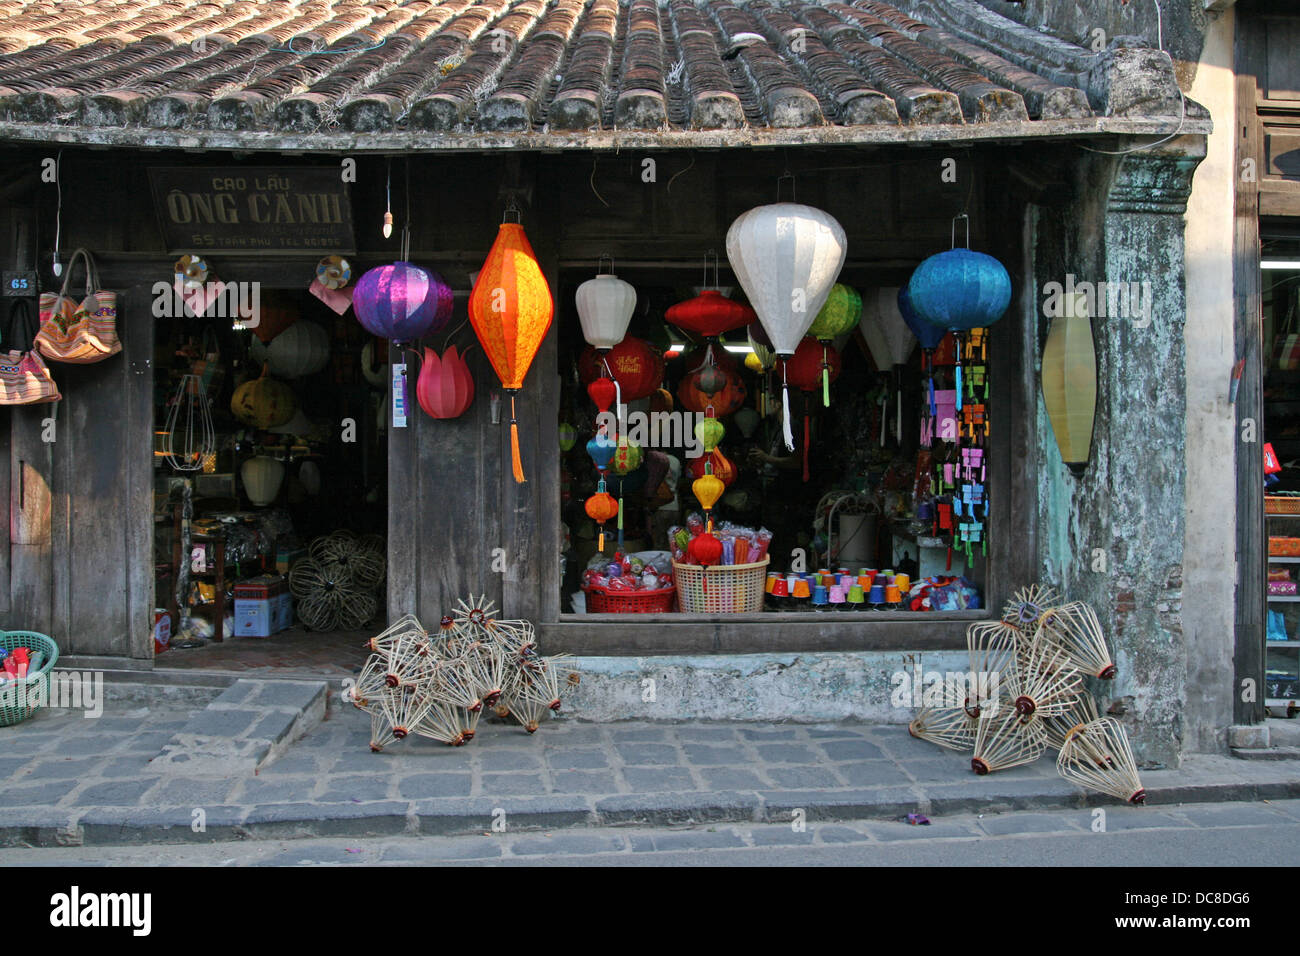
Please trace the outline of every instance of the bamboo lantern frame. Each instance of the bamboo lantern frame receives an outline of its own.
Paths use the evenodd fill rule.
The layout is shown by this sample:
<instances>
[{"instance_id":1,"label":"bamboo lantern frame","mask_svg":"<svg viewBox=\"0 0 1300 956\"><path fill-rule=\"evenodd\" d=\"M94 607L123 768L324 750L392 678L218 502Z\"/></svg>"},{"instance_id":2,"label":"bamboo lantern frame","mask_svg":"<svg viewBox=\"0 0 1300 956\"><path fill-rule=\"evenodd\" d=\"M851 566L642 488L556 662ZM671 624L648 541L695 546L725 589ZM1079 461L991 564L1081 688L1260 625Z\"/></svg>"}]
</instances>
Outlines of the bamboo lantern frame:
<instances>
[{"instance_id":1,"label":"bamboo lantern frame","mask_svg":"<svg viewBox=\"0 0 1300 956\"><path fill-rule=\"evenodd\" d=\"M1073 728L1100 718L1095 698L1085 690L1080 692L1069 707L1062 714L1044 718L1042 722L1044 730L1047 735L1049 746L1058 751L1064 746L1067 735Z\"/></svg>"},{"instance_id":2,"label":"bamboo lantern frame","mask_svg":"<svg viewBox=\"0 0 1300 956\"><path fill-rule=\"evenodd\" d=\"M976 734L971 766L976 775L983 775L1036 761L1047 748L1047 738L1040 721L1023 722L1010 699L1003 698L1000 702L996 714L984 713L976 722Z\"/></svg>"},{"instance_id":3,"label":"bamboo lantern frame","mask_svg":"<svg viewBox=\"0 0 1300 956\"><path fill-rule=\"evenodd\" d=\"M966 752L974 750L978 718L971 717L962 707L922 708L907 727L912 736L951 750Z\"/></svg>"},{"instance_id":4,"label":"bamboo lantern frame","mask_svg":"<svg viewBox=\"0 0 1300 956\"><path fill-rule=\"evenodd\" d=\"M1082 682L1078 672L1060 649L1042 642L1036 641L1028 644L1007 686L1008 695L1016 711L1025 722L1062 715L1070 709L1083 689Z\"/></svg>"},{"instance_id":5,"label":"bamboo lantern frame","mask_svg":"<svg viewBox=\"0 0 1300 956\"><path fill-rule=\"evenodd\" d=\"M988 675L998 675L994 688L1013 676L1025 640L1023 632L1017 627L1002 621L986 621L973 624L967 629L967 641L970 669L980 686L988 686ZM982 707L987 707L988 700L972 700L968 697L966 703L966 713L972 718L980 718Z\"/></svg>"},{"instance_id":6,"label":"bamboo lantern frame","mask_svg":"<svg viewBox=\"0 0 1300 956\"><path fill-rule=\"evenodd\" d=\"M1111 680L1116 676L1117 670L1097 616L1090 606L1082 602L1071 602L1044 613L1039 622L1035 643L1043 643L1060 650L1065 660L1081 672L1103 680Z\"/></svg>"},{"instance_id":7,"label":"bamboo lantern frame","mask_svg":"<svg viewBox=\"0 0 1300 956\"><path fill-rule=\"evenodd\" d=\"M1062 601L1059 595L1052 587L1035 584L1019 589L1003 608L1002 620L1020 626L1028 633L1033 633L1036 629L1039 620L1044 612L1059 605Z\"/></svg>"},{"instance_id":8,"label":"bamboo lantern frame","mask_svg":"<svg viewBox=\"0 0 1300 956\"><path fill-rule=\"evenodd\" d=\"M1141 783L1126 732L1119 722L1109 717L1103 717L1076 726L1068 732L1057 759L1058 772L1067 780L1087 788L1111 795L1136 805L1144 804L1147 794Z\"/></svg>"}]
</instances>

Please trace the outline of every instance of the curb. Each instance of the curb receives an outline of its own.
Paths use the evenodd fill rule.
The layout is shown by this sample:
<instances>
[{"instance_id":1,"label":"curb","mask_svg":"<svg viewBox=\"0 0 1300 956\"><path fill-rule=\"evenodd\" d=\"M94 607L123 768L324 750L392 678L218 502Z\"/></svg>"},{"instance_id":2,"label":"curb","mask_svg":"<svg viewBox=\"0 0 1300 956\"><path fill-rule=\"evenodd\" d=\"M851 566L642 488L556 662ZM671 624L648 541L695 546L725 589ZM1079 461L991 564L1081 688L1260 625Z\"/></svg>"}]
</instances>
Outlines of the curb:
<instances>
[{"instance_id":1,"label":"curb","mask_svg":"<svg viewBox=\"0 0 1300 956\"><path fill-rule=\"evenodd\" d=\"M65 810L37 807L0 809L0 847L50 847L212 843L241 840L280 840L327 837L458 836L491 831L502 810L511 831L630 826L677 826L711 823L785 823L796 809L805 811L807 821L898 820L911 811L938 817L967 813L1123 807L1119 801L1065 785L1045 788L1042 781L1009 780L976 793L962 783L833 791L756 791L625 794L604 797L568 796L450 798L352 803L300 803L202 807L203 830L195 832L196 807L150 808L111 807ZM1300 798L1300 779L1256 782L1188 783L1148 787L1148 806Z\"/></svg>"}]
</instances>

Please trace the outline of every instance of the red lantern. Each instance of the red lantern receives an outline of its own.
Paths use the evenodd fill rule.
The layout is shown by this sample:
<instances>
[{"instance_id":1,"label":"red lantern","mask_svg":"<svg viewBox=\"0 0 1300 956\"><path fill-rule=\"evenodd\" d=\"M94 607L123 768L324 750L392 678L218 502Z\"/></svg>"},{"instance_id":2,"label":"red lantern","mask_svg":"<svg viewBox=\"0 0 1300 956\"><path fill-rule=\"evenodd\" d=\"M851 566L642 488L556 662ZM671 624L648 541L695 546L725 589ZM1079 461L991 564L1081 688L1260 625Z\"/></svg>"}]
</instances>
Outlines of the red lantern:
<instances>
[{"instance_id":1,"label":"red lantern","mask_svg":"<svg viewBox=\"0 0 1300 956\"><path fill-rule=\"evenodd\" d=\"M579 376L584 385L606 374L605 365L621 388L623 401L627 402L650 396L663 380L664 368L663 357L649 342L629 335L602 357L594 348L588 347L579 358Z\"/></svg>"},{"instance_id":2,"label":"red lantern","mask_svg":"<svg viewBox=\"0 0 1300 956\"><path fill-rule=\"evenodd\" d=\"M706 473L706 464L711 463L712 467L712 474L717 477L728 487L732 484L737 476L737 469L734 463L723 454L720 449L716 448L709 454L688 459L690 472L694 478L698 479Z\"/></svg>"},{"instance_id":3,"label":"red lantern","mask_svg":"<svg viewBox=\"0 0 1300 956\"><path fill-rule=\"evenodd\" d=\"M420 407L434 419L455 419L467 410L474 398L474 381L466 362L454 345L448 348L441 358L430 348L424 348L424 359L418 379L416 392Z\"/></svg>"},{"instance_id":4,"label":"red lantern","mask_svg":"<svg viewBox=\"0 0 1300 956\"><path fill-rule=\"evenodd\" d=\"M702 389L699 379L704 370L699 370L689 373L678 386L677 396L680 403L686 410L703 413L711 405L717 417L721 418L733 413L742 407L747 396L747 389L738 371L719 366L719 370L726 376L727 383L722 389L710 395Z\"/></svg>"},{"instance_id":5,"label":"red lantern","mask_svg":"<svg viewBox=\"0 0 1300 956\"><path fill-rule=\"evenodd\" d=\"M797 387L805 391L813 391L821 385L823 360L823 345L813 338L805 337L800 343L794 355L787 360L781 360L784 366L785 380L790 386ZM829 368L830 381L834 382L840 374L842 362L838 352L833 346L825 345L825 361Z\"/></svg>"},{"instance_id":6,"label":"red lantern","mask_svg":"<svg viewBox=\"0 0 1300 956\"><path fill-rule=\"evenodd\" d=\"M616 399L616 386L613 380L606 378L596 378L588 384L587 389L588 395L601 413L607 412Z\"/></svg>"},{"instance_id":7,"label":"red lantern","mask_svg":"<svg viewBox=\"0 0 1300 956\"><path fill-rule=\"evenodd\" d=\"M725 297L717 290L705 289L696 297L670 307L665 314L666 320L681 329L709 338L714 338L728 331L742 327L756 320L756 314L753 309Z\"/></svg>"},{"instance_id":8,"label":"red lantern","mask_svg":"<svg viewBox=\"0 0 1300 956\"><path fill-rule=\"evenodd\" d=\"M706 532L692 538L688 545L687 553L692 562L700 565L706 568L719 563L722 555L722 542L711 533Z\"/></svg>"}]
</instances>

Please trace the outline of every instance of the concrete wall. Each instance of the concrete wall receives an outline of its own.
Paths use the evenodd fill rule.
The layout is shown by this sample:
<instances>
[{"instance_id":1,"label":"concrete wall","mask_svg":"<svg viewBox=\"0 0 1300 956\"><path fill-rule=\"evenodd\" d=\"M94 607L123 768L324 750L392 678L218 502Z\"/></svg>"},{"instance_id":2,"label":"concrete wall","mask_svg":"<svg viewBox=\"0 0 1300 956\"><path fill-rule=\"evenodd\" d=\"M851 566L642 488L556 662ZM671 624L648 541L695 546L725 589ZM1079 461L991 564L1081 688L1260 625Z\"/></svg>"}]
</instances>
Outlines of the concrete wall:
<instances>
[{"instance_id":1,"label":"concrete wall","mask_svg":"<svg viewBox=\"0 0 1300 956\"><path fill-rule=\"evenodd\" d=\"M1232 721L1235 555L1235 440L1232 408L1227 401L1228 376L1235 352L1233 337L1233 196L1236 183L1234 137L1236 103L1232 68L1234 20L1232 11L1210 23L1195 80L1187 94L1211 111L1215 128L1207 143L1207 157L1196 172L1187 211L1186 242L1187 309L1186 336L1187 425L1186 476L1187 496L1185 538L1183 622L1187 656L1186 718L1186 749L1200 751L1224 750L1224 730Z\"/></svg>"}]
</instances>

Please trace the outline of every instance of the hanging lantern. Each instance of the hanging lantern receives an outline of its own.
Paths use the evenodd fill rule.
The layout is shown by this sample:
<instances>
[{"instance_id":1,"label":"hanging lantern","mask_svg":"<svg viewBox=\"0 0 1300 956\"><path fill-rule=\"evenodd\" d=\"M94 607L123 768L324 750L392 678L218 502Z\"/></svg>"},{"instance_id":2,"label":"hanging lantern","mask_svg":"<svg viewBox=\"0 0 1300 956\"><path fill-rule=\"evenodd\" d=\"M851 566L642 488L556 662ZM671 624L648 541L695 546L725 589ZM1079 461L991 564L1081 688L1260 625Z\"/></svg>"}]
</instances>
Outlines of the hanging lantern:
<instances>
[{"instance_id":1,"label":"hanging lantern","mask_svg":"<svg viewBox=\"0 0 1300 956\"><path fill-rule=\"evenodd\" d=\"M298 378L321 371L329 361L329 334L323 327L312 321L300 320L286 328L267 344L256 338L250 343L249 354L257 363L265 362L273 375L283 378Z\"/></svg>"},{"instance_id":2,"label":"hanging lantern","mask_svg":"<svg viewBox=\"0 0 1300 956\"><path fill-rule=\"evenodd\" d=\"M616 475L625 476L640 467L644 454L642 446L625 437L620 437L616 443L614 452L610 464L611 469Z\"/></svg>"},{"instance_id":3,"label":"hanging lantern","mask_svg":"<svg viewBox=\"0 0 1300 956\"><path fill-rule=\"evenodd\" d=\"M298 473L298 477L307 495L314 497L320 493L322 482L322 475L318 464L312 460L306 460L301 463Z\"/></svg>"},{"instance_id":4,"label":"hanging lantern","mask_svg":"<svg viewBox=\"0 0 1300 956\"><path fill-rule=\"evenodd\" d=\"M1096 356L1086 298L1082 293L1065 299L1065 313L1053 318L1043 351L1041 384L1046 408L1063 461L1075 476L1083 475L1089 461L1097 398Z\"/></svg>"},{"instance_id":5,"label":"hanging lantern","mask_svg":"<svg viewBox=\"0 0 1300 956\"><path fill-rule=\"evenodd\" d=\"M699 379L703 369L687 374L678 385L677 397L683 409L704 414L709 407L713 408L717 417L724 417L733 413L742 407L747 396L747 389L738 371L724 370L727 385L711 394L703 390Z\"/></svg>"},{"instance_id":6,"label":"hanging lantern","mask_svg":"<svg viewBox=\"0 0 1300 956\"><path fill-rule=\"evenodd\" d=\"M916 312L911 303L908 287L905 285L898 290L897 301L898 310L906 325L916 338L923 351L923 374L926 380L926 392L928 396L929 417L932 421L937 415L937 407L933 377L934 352L946 338L945 331L923 320ZM928 434L930 430L923 428L922 447L930 447L931 440Z\"/></svg>"},{"instance_id":7,"label":"hanging lantern","mask_svg":"<svg viewBox=\"0 0 1300 956\"><path fill-rule=\"evenodd\" d=\"M605 485L603 479L598 485L598 491L586 500L584 507L586 514L599 526L599 533L598 550L603 553L605 535L604 524L619 514L619 506L617 500L605 490Z\"/></svg>"},{"instance_id":8,"label":"hanging lantern","mask_svg":"<svg viewBox=\"0 0 1300 956\"><path fill-rule=\"evenodd\" d=\"M856 326L862 311L862 299L853 288L837 282L832 288L825 302L809 329L808 335L818 340L827 349L833 339L850 331ZM824 355L822 381L824 406L829 407L829 369Z\"/></svg>"},{"instance_id":9,"label":"hanging lantern","mask_svg":"<svg viewBox=\"0 0 1300 956\"><path fill-rule=\"evenodd\" d=\"M714 339L726 332L742 327L755 320L755 313L753 309L728 298L716 289L705 289L694 298L673 305L665 313L666 320L684 331L691 332L706 338Z\"/></svg>"},{"instance_id":10,"label":"hanging lantern","mask_svg":"<svg viewBox=\"0 0 1300 956\"><path fill-rule=\"evenodd\" d=\"M243 383L234 390L231 401L231 412L242 423L263 429L284 424L292 418L296 409L296 400L291 389L283 383L268 377L268 367L264 365L259 377Z\"/></svg>"},{"instance_id":11,"label":"hanging lantern","mask_svg":"<svg viewBox=\"0 0 1300 956\"><path fill-rule=\"evenodd\" d=\"M637 302L637 293L631 285L612 274L601 274L580 284L575 299L584 338L594 348L603 352L612 349L624 339Z\"/></svg>"},{"instance_id":12,"label":"hanging lantern","mask_svg":"<svg viewBox=\"0 0 1300 956\"><path fill-rule=\"evenodd\" d=\"M360 324L375 336L397 342L412 342L444 328L452 314L453 292L440 275L407 262L397 262L369 270L356 282L353 298L353 307Z\"/></svg>"},{"instance_id":13,"label":"hanging lantern","mask_svg":"<svg viewBox=\"0 0 1300 956\"><path fill-rule=\"evenodd\" d=\"M587 387L588 394L600 413L606 413L615 402L617 393L617 385L612 379L602 377L593 380Z\"/></svg>"},{"instance_id":14,"label":"hanging lantern","mask_svg":"<svg viewBox=\"0 0 1300 956\"><path fill-rule=\"evenodd\" d=\"M199 375L187 374L182 377L168 408L164 434L163 453L168 464L177 471L197 471L203 468L205 460L214 455L216 447L216 437L206 390Z\"/></svg>"},{"instance_id":15,"label":"hanging lantern","mask_svg":"<svg viewBox=\"0 0 1300 956\"><path fill-rule=\"evenodd\" d=\"M673 412L674 404L672 393L665 388L659 388L651 393L649 404L651 412Z\"/></svg>"},{"instance_id":16,"label":"hanging lantern","mask_svg":"<svg viewBox=\"0 0 1300 956\"><path fill-rule=\"evenodd\" d=\"M906 363L916 342L900 309L900 290L896 288L873 289L864 299L864 309L859 326L877 368L883 371L892 369L894 390L896 394L896 429L901 443L902 435L902 368Z\"/></svg>"},{"instance_id":17,"label":"hanging lantern","mask_svg":"<svg viewBox=\"0 0 1300 956\"><path fill-rule=\"evenodd\" d=\"M521 225L517 222L503 222L474 285L469 301L469 312L472 325L506 391L511 397L511 439L513 476L518 483L525 480L519 448L515 396L522 386L528 370L550 327L553 315L553 301L549 287Z\"/></svg>"},{"instance_id":18,"label":"hanging lantern","mask_svg":"<svg viewBox=\"0 0 1300 956\"><path fill-rule=\"evenodd\" d=\"M591 346L585 349L578 359L579 376L584 385L606 374L611 375L618 384L622 394L622 401L628 402L649 396L661 385L664 373L663 355L650 342L631 336L627 336L604 355Z\"/></svg>"},{"instance_id":19,"label":"hanging lantern","mask_svg":"<svg viewBox=\"0 0 1300 956\"><path fill-rule=\"evenodd\" d=\"M278 494L285 474L284 465L274 457L260 455L244 461L240 472L245 491L253 505L260 507L271 504Z\"/></svg>"},{"instance_id":20,"label":"hanging lantern","mask_svg":"<svg viewBox=\"0 0 1300 956\"><path fill-rule=\"evenodd\" d=\"M767 370L772 368L775 362L776 355L772 347L771 341L760 323L755 322L746 327L747 340L753 354L758 360L759 365L762 370Z\"/></svg>"},{"instance_id":21,"label":"hanging lantern","mask_svg":"<svg viewBox=\"0 0 1300 956\"><path fill-rule=\"evenodd\" d=\"M596 468L602 475L607 471L617 446L602 430L587 442L586 449Z\"/></svg>"},{"instance_id":22,"label":"hanging lantern","mask_svg":"<svg viewBox=\"0 0 1300 956\"><path fill-rule=\"evenodd\" d=\"M558 427L558 439L561 450L566 453L574 447L578 438L578 431L576 427L568 422L561 422Z\"/></svg>"},{"instance_id":23,"label":"hanging lantern","mask_svg":"<svg viewBox=\"0 0 1300 956\"><path fill-rule=\"evenodd\" d=\"M823 306L844 263L847 247L844 230L831 215L815 208L794 203L779 203L753 208L736 219L727 233L727 252L729 260L778 356L791 358L810 325ZM784 437L787 448L793 451L794 443L789 417L788 390L783 387Z\"/></svg>"},{"instance_id":24,"label":"hanging lantern","mask_svg":"<svg viewBox=\"0 0 1300 956\"><path fill-rule=\"evenodd\" d=\"M725 487L730 487L737 477L738 472L735 464L716 447L710 453L693 458L688 458L688 466L693 478L699 478L710 472L721 480Z\"/></svg>"},{"instance_id":25,"label":"hanging lantern","mask_svg":"<svg viewBox=\"0 0 1300 956\"><path fill-rule=\"evenodd\" d=\"M743 407L735 413L734 420L744 439L749 439L753 434L761 420L759 413L755 409L748 407Z\"/></svg>"},{"instance_id":26,"label":"hanging lantern","mask_svg":"<svg viewBox=\"0 0 1300 956\"><path fill-rule=\"evenodd\" d=\"M469 408L474 396L474 381L467 364L453 344L440 358L434 350L426 347L424 351L424 359L417 381L416 395L419 405L431 417L437 419L450 419L459 417Z\"/></svg>"},{"instance_id":27,"label":"hanging lantern","mask_svg":"<svg viewBox=\"0 0 1300 956\"><path fill-rule=\"evenodd\" d=\"M829 344L823 345L812 338L804 338L792 357L781 362L784 382L809 394L816 389L819 383L825 382L825 387L839 378L842 366L838 350ZM804 408L803 476L805 482L810 480L809 455L811 443L811 430L810 401L805 397ZM789 415L787 403L785 414Z\"/></svg>"},{"instance_id":28,"label":"hanging lantern","mask_svg":"<svg viewBox=\"0 0 1300 956\"><path fill-rule=\"evenodd\" d=\"M701 444L706 454L711 453L717 446L725 433L725 426L715 417L707 417L695 424L694 433Z\"/></svg>"},{"instance_id":29,"label":"hanging lantern","mask_svg":"<svg viewBox=\"0 0 1300 956\"><path fill-rule=\"evenodd\" d=\"M711 510L725 490L725 485L719 477L706 473L705 475L694 480L692 484L692 490L705 512L707 531L712 531L712 521Z\"/></svg>"}]
</instances>

